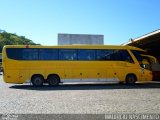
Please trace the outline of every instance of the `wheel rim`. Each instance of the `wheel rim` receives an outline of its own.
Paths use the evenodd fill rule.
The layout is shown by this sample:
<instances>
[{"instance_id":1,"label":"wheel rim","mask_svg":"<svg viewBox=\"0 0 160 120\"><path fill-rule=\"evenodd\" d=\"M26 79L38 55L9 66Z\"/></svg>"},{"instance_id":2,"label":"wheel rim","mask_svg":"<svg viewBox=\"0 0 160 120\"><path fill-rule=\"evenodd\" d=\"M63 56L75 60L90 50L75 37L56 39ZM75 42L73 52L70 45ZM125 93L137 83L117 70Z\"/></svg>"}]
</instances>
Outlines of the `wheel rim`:
<instances>
[{"instance_id":1,"label":"wheel rim","mask_svg":"<svg viewBox=\"0 0 160 120\"><path fill-rule=\"evenodd\" d=\"M54 86L58 85L59 81L59 79L55 76L50 76L48 79L48 84L52 86Z\"/></svg>"},{"instance_id":2,"label":"wheel rim","mask_svg":"<svg viewBox=\"0 0 160 120\"><path fill-rule=\"evenodd\" d=\"M134 81L134 77L129 77L129 80L128 78L129 83L134 83L135 79Z\"/></svg>"},{"instance_id":3,"label":"wheel rim","mask_svg":"<svg viewBox=\"0 0 160 120\"><path fill-rule=\"evenodd\" d=\"M36 86L40 86L42 83L42 79L40 78L36 78L34 79L34 83Z\"/></svg>"},{"instance_id":4,"label":"wheel rim","mask_svg":"<svg viewBox=\"0 0 160 120\"><path fill-rule=\"evenodd\" d=\"M126 82L126 83L130 84L134 84L136 82L136 78L133 76L128 76Z\"/></svg>"},{"instance_id":5,"label":"wheel rim","mask_svg":"<svg viewBox=\"0 0 160 120\"><path fill-rule=\"evenodd\" d=\"M56 78L54 78L50 79L50 83L49 81L50 85L56 85L58 82Z\"/></svg>"}]
</instances>

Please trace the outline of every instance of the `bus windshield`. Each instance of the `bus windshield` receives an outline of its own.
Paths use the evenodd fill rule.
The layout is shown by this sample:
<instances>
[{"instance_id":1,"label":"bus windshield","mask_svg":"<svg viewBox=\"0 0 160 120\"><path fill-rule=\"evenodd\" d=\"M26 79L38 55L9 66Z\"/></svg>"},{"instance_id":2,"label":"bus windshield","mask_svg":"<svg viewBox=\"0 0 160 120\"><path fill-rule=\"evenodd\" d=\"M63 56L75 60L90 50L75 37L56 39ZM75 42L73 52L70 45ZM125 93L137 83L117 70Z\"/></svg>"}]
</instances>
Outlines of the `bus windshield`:
<instances>
[{"instance_id":1,"label":"bus windshield","mask_svg":"<svg viewBox=\"0 0 160 120\"><path fill-rule=\"evenodd\" d=\"M158 62L156 58L154 56L146 55L146 53L142 51L132 50L131 50L134 55L142 68L152 70L152 65Z\"/></svg>"}]
</instances>

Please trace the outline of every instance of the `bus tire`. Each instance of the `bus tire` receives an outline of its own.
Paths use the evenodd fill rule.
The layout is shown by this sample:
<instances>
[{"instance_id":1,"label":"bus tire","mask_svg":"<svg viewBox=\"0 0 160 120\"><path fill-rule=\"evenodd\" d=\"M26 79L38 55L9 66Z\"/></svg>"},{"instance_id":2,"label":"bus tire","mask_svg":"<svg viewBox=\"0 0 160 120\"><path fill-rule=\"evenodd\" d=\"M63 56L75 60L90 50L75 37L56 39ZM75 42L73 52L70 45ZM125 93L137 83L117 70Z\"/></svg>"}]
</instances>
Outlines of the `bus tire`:
<instances>
[{"instance_id":1,"label":"bus tire","mask_svg":"<svg viewBox=\"0 0 160 120\"><path fill-rule=\"evenodd\" d=\"M128 74L126 77L126 81L125 79L126 84L130 85L134 85L137 80L137 77L133 74Z\"/></svg>"},{"instance_id":2,"label":"bus tire","mask_svg":"<svg viewBox=\"0 0 160 120\"><path fill-rule=\"evenodd\" d=\"M38 87L43 86L44 80L43 76L39 75L34 75L33 77L32 75L31 81L33 86Z\"/></svg>"},{"instance_id":3,"label":"bus tire","mask_svg":"<svg viewBox=\"0 0 160 120\"><path fill-rule=\"evenodd\" d=\"M51 75L49 76L48 76L47 80L49 85L51 86L55 86L59 85L60 81L60 80L59 76L55 75Z\"/></svg>"}]
</instances>

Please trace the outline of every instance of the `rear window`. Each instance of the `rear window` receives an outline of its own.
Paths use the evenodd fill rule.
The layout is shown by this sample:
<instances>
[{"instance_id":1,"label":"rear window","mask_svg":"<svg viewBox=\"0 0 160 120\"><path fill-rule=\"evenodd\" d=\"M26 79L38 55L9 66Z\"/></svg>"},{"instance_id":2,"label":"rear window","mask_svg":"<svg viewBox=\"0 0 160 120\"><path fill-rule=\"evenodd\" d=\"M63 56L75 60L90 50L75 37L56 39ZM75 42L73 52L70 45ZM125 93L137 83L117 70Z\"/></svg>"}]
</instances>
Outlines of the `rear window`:
<instances>
[{"instance_id":1,"label":"rear window","mask_svg":"<svg viewBox=\"0 0 160 120\"><path fill-rule=\"evenodd\" d=\"M20 60L38 60L38 49L31 49L27 48L23 49L21 48L8 48L6 49L7 55L7 57L11 59Z\"/></svg>"}]
</instances>

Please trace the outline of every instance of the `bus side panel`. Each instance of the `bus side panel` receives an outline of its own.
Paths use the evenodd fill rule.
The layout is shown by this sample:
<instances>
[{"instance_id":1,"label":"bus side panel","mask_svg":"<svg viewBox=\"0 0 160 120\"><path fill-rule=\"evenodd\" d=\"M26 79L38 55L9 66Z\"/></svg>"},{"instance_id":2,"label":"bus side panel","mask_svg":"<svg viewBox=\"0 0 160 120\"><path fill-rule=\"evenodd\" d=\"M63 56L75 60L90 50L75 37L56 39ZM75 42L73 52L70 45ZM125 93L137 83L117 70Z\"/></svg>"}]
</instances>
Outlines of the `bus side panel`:
<instances>
[{"instance_id":1,"label":"bus side panel","mask_svg":"<svg viewBox=\"0 0 160 120\"><path fill-rule=\"evenodd\" d=\"M24 69L20 69L19 72L19 78L21 83L30 82L29 71L29 70Z\"/></svg>"},{"instance_id":2,"label":"bus side panel","mask_svg":"<svg viewBox=\"0 0 160 120\"><path fill-rule=\"evenodd\" d=\"M24 83L20 80L19 71L19 70L22 66L22 64L14 60L13 61L8 59L8 61L6 61L2 64L6 64L4 66L4 76L3 74L4 78L4 81L8 83Z\"/></svg>"},{"instance_id":3,"label":"bus side panel","mask_svg":"<svg viewBox=\"0 0 160 120\"><path fill-rule=\"evenodd\" d=\"M46 80L48 76L51 75L55 74L59 76L61 80L62 79L66 77L66 75L64 73L64 69L58 69L56 68L55 70L54 66L52 69L47 69L44 71L45 75L45 78Z\"/></svg>"},{"instance_id":4,"label":"bus side panel","mask_svg":"<svg viewBox=\"0 0 160 120\"><path fill-rule=\"evenodd\" d=\"M10 70L6 70L5 73L5 77L4 81L7 83L21 83L19 79L19 71L16 69L8 69Z\"/></svg>"},{"instance_id":5,"label":"bus side panel","mask_svg":"<svg viewBox=\"0 0 160 120\"><path fill-rule=\"evenodd\" d=\"M32 75L38 74L42 75L44 78L45 73L45 69L30 69L29 72L29 76L34 76Z\"/></svg>"},{"instance_id":6,"label":"bus side panel","mask_svg":"<svg viewBox=\"0 0 160 120\"><path fill-rule=\"evenodd\" d=\"M141 81L152 81L153 77L152 71L146 69L142 69L141 72Z\"/></svg>"},{"instance_id":7,"label":"bus side panel","mask_svg":"<svg viewBox=\"0 0 160 120\"><path fill-rule=\"evenodd\" d=\"M112 69L111 67L112 71L110 72L110 76L111 76L118 79L120 81L124 81L124 78L126 74L124 73L126 72L125 65L123 62L119 61L114 61L116 62L111 62L112 64Z\"/></svg>"},{"instance_id":8,"label":"bus side panel","mask_svg":"<svg viewBox=\"0 0 160 120\"><path fill-rule=\"evenodd\" d=\"M115 71L115 75L119 78L120 81L125 81L127 75L130 74L134 74L137 78L137 80L140 80L141 75L139 66L133 63L126 62L122 62L118 61L120 62L116 62L114 66Z\"/></svg>"}]
</instances>

